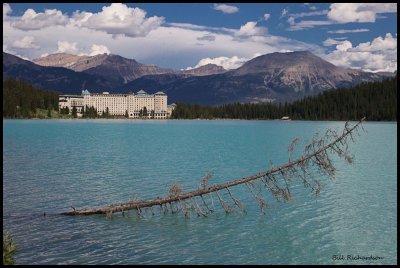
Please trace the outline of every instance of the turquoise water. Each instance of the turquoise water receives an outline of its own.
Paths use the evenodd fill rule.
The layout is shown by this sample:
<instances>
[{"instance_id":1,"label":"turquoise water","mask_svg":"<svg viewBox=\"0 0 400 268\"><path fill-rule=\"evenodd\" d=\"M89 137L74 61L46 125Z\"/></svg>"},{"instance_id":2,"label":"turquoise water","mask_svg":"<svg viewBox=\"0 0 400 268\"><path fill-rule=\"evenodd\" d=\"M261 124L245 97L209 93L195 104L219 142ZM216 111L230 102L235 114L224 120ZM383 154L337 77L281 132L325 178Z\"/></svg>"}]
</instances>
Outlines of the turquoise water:
<instances>
[{"instance_id":1,"label":"turquoise water","mask_svg":"<svg viewBox=\"0 0 400 268\"><path fill-rule=\"evenodd\" d=\"M231 188L232 193L245 204L247 213L235 212L227 215L221 208L207 218L193 215L188 219L179 214L153 215L149 212L139 218L133 210L126 217L116 213L110 220L104 216L72 217L55 214L77 208L97 207L127 201L132 198L149 199L166 195L169 187L173 182L180 183L186 191L198 188L202 177L210 170L213 174L210 185L251 175L270 168L270 159L276 166L287 162L287 146L295 136L308 140L317 132L329 128L342 130L344 122L256 121L222 120L210 121L189 120L171 121L104 120L3 120L3 229L12 232L18 248L15 257L18 264L397 264L397 123L363 123L366 130L350 147L355 158L352 166L339 159L335 162L338 169L335 180L323 179L320 196L316 198L298 182L292 185L293 200L288 203L271 203L265 214L261 214L258 205L244 185ZM347 259L347 255L379 258L375 260ZM344 260L334 260L333 255L344 256ZM221 193L224 199L228 200L226 193Z\"/></svg>"}]
</instances>

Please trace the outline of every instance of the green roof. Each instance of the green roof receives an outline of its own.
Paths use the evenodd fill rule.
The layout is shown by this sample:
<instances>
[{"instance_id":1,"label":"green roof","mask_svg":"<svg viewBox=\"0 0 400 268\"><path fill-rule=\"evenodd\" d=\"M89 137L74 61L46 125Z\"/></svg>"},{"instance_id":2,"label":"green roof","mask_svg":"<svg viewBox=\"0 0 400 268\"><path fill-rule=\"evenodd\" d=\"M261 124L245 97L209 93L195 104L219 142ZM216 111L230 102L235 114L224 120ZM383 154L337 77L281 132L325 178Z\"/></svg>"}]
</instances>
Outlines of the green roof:
<instances>
[{"instance_id":1,"label":"green roof","mask_svg":"<svg viewBox=\"0 0 400 268\"><path fill-rule=\"evenodd\" d=\"M82 90L82 95L90 95L90 92L87 90Z\"/></svg>"},{"instance_id":2,"label":"green roof","mask_svg":"<svg viewBox=\"0 0 400 268\"><path fill-rule=\"evenodd\" d=\"M143 91L145 90L139 90L141 91L137 92L138 96L140 94L146 94L147 96L147 92Z\"/></svg>"},{"instance_id":3,"label":"green roof","mask_svg":"<svg viewBox=\"0 0 400 268\"><path fill-rule=\"evenodd\" d=\"M65 94L63 95L59 95L59 97L71 97L80 98L84 98L80 95L73 95Z\"/></svg>"}]
</instances>

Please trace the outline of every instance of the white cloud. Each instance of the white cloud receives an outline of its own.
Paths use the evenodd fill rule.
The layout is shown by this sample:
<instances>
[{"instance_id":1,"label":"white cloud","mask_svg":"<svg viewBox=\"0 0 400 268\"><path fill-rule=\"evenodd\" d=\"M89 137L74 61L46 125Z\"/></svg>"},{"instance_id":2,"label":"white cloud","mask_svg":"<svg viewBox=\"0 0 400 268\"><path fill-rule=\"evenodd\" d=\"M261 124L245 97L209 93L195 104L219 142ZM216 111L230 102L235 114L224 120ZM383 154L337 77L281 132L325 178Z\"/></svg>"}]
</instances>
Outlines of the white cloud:
<instances>
[{"instance_id":1,"label":"white cloud","mask_svg":"<svg viewBox=\"0 0 400 268\"><path fill-rule=\"evenodd\" d=\"M251 22L247 22L244 26L243 24L237 32L235 32L236 37L237 36L252 36L263 35L267 33L268 32L267 28L263 27L257 27L257 22L249 21Z\"/></svg>"},{"instance_id":2,"label":"white cloud","mask_svg":"<svg viewBox=\"0 0 400 268\"><path fill-rule=\"evenodd\" d=\"M287 15L288 13L288 9L284 8L281 13L281 17L280 15L281 18Z\"/></svg>"},{"instance_id":3,"label":"white cloud","mask_svg":"<svg viewBox=\"0 0 400 268\"><path fill-rule=\"evenodd\" d=\"M390 50L397 50L397 38L395 38L389 33L388 32L384 38L380 37L380 36L376 38L371 42L360 43L357 47L351 50L353 52L376 52Z\"/></svg>"},{"instance_id":4,"label":"white cloud","mask_svg":"<svg viewBox=\"0 0 400 268\"><path fill-rule=\"evenodd\" d=\"M54 9L46 9L44 13L37 13L32 9L27 9L22 16L17 20L12 23L12 26L18 29L26 31L31 30L37 30L52 26L61 25L67 25L69 18L65 15L63 15L61 11Z\"/></svg>"},{"instance_id":5,"label":"white cloud","mask_svg":"<svg viewBox=\"0 0 400 268\"><path fill-rule=\"evenodd\" d=\"M354 22L368 23L374 22L378 18L386 18L378 14L383 13L392 13L397 12L397 3L378 3L374 4L368 3L335 3L330 5L330 10L315 11L292 14L284 13L293 18L289 21L290 27L286 30L291 31L303 30L313 28L316 26L336 24L342 24ZM315 16L317 15L327 15L327 20L306 20L295 23L294 19L309 16ZM345 33L351 31L343 30L338 30L338 32L333 31L330 33ZM352 31L355 32L362 32L360 31Z\"/></svg>"},{"instance_id":6,"label":"white cloud","mask_svg":"<svg viewBox=\"0 0 400 268\"><path fill-rule=\"evenodd\" d=\"M176 27L179 28L193 30L200 31L204 30L207 31L211 31L221 33L228 33L232 34L236 31L235 30L227 28L221 27L212 27L208 26L198 25L187 23L176 23L170 22L172 23L165 23L166 26Z\"/></svg>"},{"instance_id":7,"label":"white cloud","mask_svg":"<svg viewBox=\"0 0 400 268\"><path fill-rule=\"evenodd\" d=\"M33 36L24 36L22 39L14 41L12 47L15 48L25 49L29 49L33 48L34 49L39 48L39 46L35 44L35 40Z\"/></svg>"},{"instance_id":8,"label":"white cloud","mask_svg":"<svg viewBox=\"0 0 400 268\"><path fill-rule=\"evenodd\" d=\"M328 31L328 33L343 34L348 33L352 33L367 32L370 30L368 29L363 28L361 29L353 29L345 30L347 29L334 30Z\"/></svg>"},{"instance_id":9,"label":"white cloud","mask_svg":"<svg viewBox=\"0 0 400 268\"><path fill-rule=\"evenodd\" d=\"M305 30L303 29L313 28L316 26L329 25L334 23L331 21L325 21L307 20L301 21L297 23L294 23L294 19L290 21L292 22L291 26L286 30L290 31ZM289 20L288 22L290 23Z\"/></svg>"},{"instance_id":10,"label":"white cloud","mask_svg":"<svg viewBox=\"0 0 400 268\"><path fill-rule=\"evenodd\" d=\"M103 14L104 10L94 14L83 10L74 12L68 17L69 21L65 26L56 25L43 28L39 31L35 30L23 30L13 27L13 23L19 21L22 16L13 16L8 20L3 20L3 44L11 49L14 42L28 35L34 37L35 43L40 48L36 49L25 49L17 52L33 59L45 54L51 54L57 52L63 52L77 55L82 54L100 53L109 51L127 58L133 58L142 63L154 64L166 68L184 68L195 65L201 59L206 58L231 57L235 56L248 59L257 52L265 54L285 50L318 50L319 46L305 43L288 38L267 34L267 28L258 26L256 22L247 23L238 29L198 25L187 23L180 23L168 22L152 30L145 36L138 36L120 35L116 38L110 38L110 33L106 31L87 27L90 18L97 14ZM108 49L91 51L93 44L104 46ZM118 19L122 14L117 14Z\"/></svg>"},{"instance_id":11,"label":"white cloud","mask_svg":"<svg viewBox=\"0 0 400 268\"><path fill-rule=\"evenodd\" d=\"M7 45L3 43L3 52L5 52L13 55L23 59L26 60L30 61L30 59L22 55L20 55L16 52L7 48L9 47Z\"/></svg>"},{"instance_id":12,"label":"white cloud","mask_svg":"<svg viewBox=\"0 0 400 268\"><path fill-rule=\"evenodd\" d=\"M202 36L197 38L197 40L202 41L215 41L216 36L214 35L208 34L206 34Z\"/></svg>"},{"instance_id":13,"label":"white cloud","mask_svg":"<svg viewBox=\"0 0 400 268\"><path fill-rule=\"evenodd\" d=\"M104 6L101 12L93 14L88 12L75 12L73 16L73 22L77 25L91 29L103 31L113 35L114 37L118 35L124 35L132 37L145 36L151 31L159 27L164 21L164 17L159 17L155 16L146 18L146 12L139 8L131 8L124 4L118 3L113 3L109 6Z\"/></svg>"},{"instance_id":14,"label":"white cloud","mask_svg":"<svg viewBox=\"0 0 400 268\"><path fill-rule=\"evenodd\" d=\"M336 46L336 50L326 55L325 59L338 66L355 68L375 72L381 71L394 72L397 68L397 38L393 37L389 32L384 38L380 37L375 38L372 42L361 43L355 47L352 46L351 42L347 40L342 42Z\"/></svg>"},{"instance_id":15,"label":"white cloud","mask_svg":"<svg viewBox=\"0 0 400 268\"><path fill-rule=\"evenodd\" d=\"M5 17L6 18L8 14L12 12L12 10L9 4L7 3L3 3L3 21Z\"/></svg>"},{"instance_id":16,"label":"white cloud","mask_svg":"<svg viewBox=\"0 0 400 268\"><path fill-rule=\"evenodd\" d=\"M235 13L239 11L239 10L240 9L235 6L223 4L214 4L213 7L214 10L222 11L224 13L230 14Z\"/></svg>"},{"instance_id":17,"label":"white cloud","mask_svg":"<svg viewBox=\"0 0 400 268\"><path fill-rule=\"evenodd\" d=\"M335 21L340 23L359 22L375 22L378 13L388 13L397 12L397 3L335 3L330 5L330 10L327 16L331 19Z\"/></svg>"},{"instance_id":18,"label":"white cloud","mask_svg":"<svg viewBox=\"0 0 400 268\"><path fill-rule=\"evenodd\" d=\"M287 15L290 16L294 18L299 18L308 16L312 16L325 15L328 13L328 10L322 10L318 11L315 11L299 13L289 14Z\"/></svg>"},{"instance_id":19,"label":"white cloud","mask_svg":"<svg viewBox=\"0 0 400 268\"><path fill-rule=\"evenodd\" d=\"M92 56L94 56L100 54L110 54L110 50L105 46L103 45L99 45L93 44L91 48L91 52L87 55Z\"/></svg>"},{"instance_id":20,"label":"white cloud","mask_svg":"<svg viewBox=\"0 0 400 268\"><path fill-rule=\"evenodd\" d=\"M59 41L57 43L58 47L57 51L54 53L63 53L74 54L74 55L78 54L77 42Z\"/></svg>"},{"instance_id":21,"label":"white cloud","mask_svg":"<svg viewBox=\"0 0 400 268\"><path fill-rule=\"evenodd\" d=\"M240 67L241 66L246 62L251 59L257 57L261 55L261 53L255 53L252 57L248 58L235 56L229 57L225 57L207 58L201 59L196 66L187 68L188 70L191 69L200 67L209 64L214 64L222 67L227 70L235 69Z\"/></svg>"},{"instance_id":22,"label":"white cloud","mask_svg":"<svg viewBox=\"0 0 400 268\"><path fill-rule=\"evenodd\" d=\"M342 42L335 39L330 38L326 39L324 42L323 40L323 45L325 46L329 46L336 45L341 43Z\"/></svg>"},{"instance_id":23,"label":"white cloud","mask_svg":"<svg viewBox=\"0 0 400 268\"><path fill-rule=\"evenodd\" d=\"M341 42L336 46L336 50L341 51L346 51L351 48L352 48L352 43L350 41L346 40Z\"/></svg>"},{"instance_id":24,"label":"white cloud","mask_svg":"<svg viewBox=\"0 0 400 268\"><path fill-rule=\"evenodd\" d=\"M265 13L263 16L263 18L266 22L270 17L270 14L269 13Z\"/></svg>"}]
</instances>

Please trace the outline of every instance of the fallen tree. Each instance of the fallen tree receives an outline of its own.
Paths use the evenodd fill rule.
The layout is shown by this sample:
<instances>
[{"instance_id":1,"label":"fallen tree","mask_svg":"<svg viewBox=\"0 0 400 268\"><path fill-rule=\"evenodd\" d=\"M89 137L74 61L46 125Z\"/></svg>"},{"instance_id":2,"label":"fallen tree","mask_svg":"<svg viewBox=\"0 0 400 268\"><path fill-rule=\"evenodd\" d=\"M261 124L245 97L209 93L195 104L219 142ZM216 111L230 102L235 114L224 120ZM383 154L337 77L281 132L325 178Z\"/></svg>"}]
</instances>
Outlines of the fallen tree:
<instances>
[{"instance_id":1,"label":"fallen tree","mask_svg":"<svg viewBox=\"0 0 400 268\"><path fill-rule=\"evenodd\" d=\"M168 196L145 201L137 200L105 207L76 210L60 213L63 215L68 215L73 216L82 215L105 214L109 216L114 213L135 210L140 216L143 209L150 209L153 215L153 207L159 207L160 211L165 213L169 211L173 213L177 212L181 212L186 216L190 216L190 211L194 211L199 215L205 216L215 210L214 200L211 194L215 194L222 208L228 213L233 211L235 206L244 211L244 205L236 198L232 194L229 188L239 185L246 185L249 190L256 200L262 212L269 206L261 194L260 184L273 195L277 200L286 202L291 199L291 195L289 187L294 177L302 180L305 188L310 188L317 196L320 191L320 182L315 177L315 173L325 175L333 179L336 171L329 154L330 153L336 154L339 158L343 158L351 165L353 157L350 154L348 146L348 140L354 141L353 135L365 119L365 117L351 127L347 121L340 136L335 130L327 129L323 137L314 136L313 140L309 144L305 146L301 157L295 160L291 159L294 147L298 140L296 137L288 147L288 163L251 176L208 187L208 181L211 177L210 173L203 178L200 189L187 192L183 192L181 186L174 183L170 188ZM224 200L218 192L226 189L233 203Z\"/></svg>"}]
</instances>

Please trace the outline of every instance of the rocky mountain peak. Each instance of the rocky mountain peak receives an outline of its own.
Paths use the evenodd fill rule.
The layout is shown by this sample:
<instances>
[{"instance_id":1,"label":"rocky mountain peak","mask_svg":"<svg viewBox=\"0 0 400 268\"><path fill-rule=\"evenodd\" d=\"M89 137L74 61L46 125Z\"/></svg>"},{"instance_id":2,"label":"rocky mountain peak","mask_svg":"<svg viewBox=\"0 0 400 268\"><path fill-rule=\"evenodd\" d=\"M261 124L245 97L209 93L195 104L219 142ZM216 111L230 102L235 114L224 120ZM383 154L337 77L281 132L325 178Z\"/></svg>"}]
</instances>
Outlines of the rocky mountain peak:
<instances>
[{"instance_id":1,"label":"rocky mountain peak","mask_svg":"<svg viewBox=\"0 0 400 268\"><path fill-rule=\"evenodd\" d=\"M196 76L202 76L214 74L218 74L226 72L228 70L226 70L221 66L219 66L215 64L208 64L192 69L183 71L184 74Z\"/></svg>"}]
</instances>

